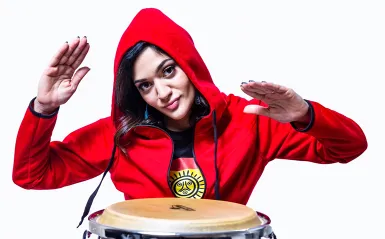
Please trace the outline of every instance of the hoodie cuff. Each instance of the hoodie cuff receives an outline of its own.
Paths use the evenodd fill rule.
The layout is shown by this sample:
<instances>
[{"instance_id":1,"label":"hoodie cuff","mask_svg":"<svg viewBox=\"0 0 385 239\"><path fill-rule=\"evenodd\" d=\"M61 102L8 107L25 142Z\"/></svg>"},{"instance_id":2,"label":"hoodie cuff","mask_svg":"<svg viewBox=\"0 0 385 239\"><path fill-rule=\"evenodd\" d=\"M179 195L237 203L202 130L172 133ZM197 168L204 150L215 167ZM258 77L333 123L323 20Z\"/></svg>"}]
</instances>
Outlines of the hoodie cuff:
<instances>
[{"instance_id":1,"label":"hoodie cuff","mask_svg":"<svg viewBox=\"0 0 385 239\"><path fill-rule=\"evenodd\" d=\"M305 132L309 131L312 127L314 123L315 116L314 109L310 101L309 101L305 99L305 100L308 104L309 105L310 117L310 121L308 125L304 128L300 128L296 126L293 122L290 122L291 125L296 131L301 132Z\"/></svg>"},{"instance_id":2,"label":"hoodie cuff","mask_svg":"<svg viewBox=\"0 0 385 239\"><path fill-rule=\"evenodd\" d=\"M34 102L36 98L35 96L30 102L29 107L28 107L31 113L37 117L41 118L48 119L52 118L57 115L60 107L59 107L52 113L47 115L45 114L39 113L34 110Z\"/></svg>"}]
</instances>

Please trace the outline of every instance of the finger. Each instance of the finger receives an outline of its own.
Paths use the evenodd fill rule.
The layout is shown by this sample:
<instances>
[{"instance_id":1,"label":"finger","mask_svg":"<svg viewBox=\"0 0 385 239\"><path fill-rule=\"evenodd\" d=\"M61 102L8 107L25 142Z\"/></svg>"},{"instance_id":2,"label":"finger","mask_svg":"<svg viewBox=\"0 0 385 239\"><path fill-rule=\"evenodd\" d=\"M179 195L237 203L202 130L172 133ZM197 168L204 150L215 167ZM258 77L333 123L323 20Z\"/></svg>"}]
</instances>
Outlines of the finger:
<instances>
[{"instance_id":1,"label":"finger","mask_svg":"<svg viewBox=\"0 0 385 239\"><path fill-rule=\"evenodd\" d=\"M59 64L65 64L68 60L70 56L77 47L79 44L80 38L78 37L76 38L75 38L72 42L68 44L69 46L68 50L67 51L63 57L62 58Z\"/></svg>"},{"instance_id":2,"label":"finger","mask_svg":"<svg viewBox=\"0 0 385 239\"><path fill-rule=\"evenodd\" d=\"M243 109L244 113L246 113L260 115L266 116L268 117L270 116L270 112L268 107L264 107L259 105L247 105L246 107L245 105L244 111Z\"/></svg>"},{"instance_id":3,"label":"finger","mask_svg":"<svg viewBox=\"0 0 385 239\"><path fill-rule=\"evenodd\" d=\"M91 69L87 67L83 67L79 69L78 69L74 75L71 81L71 84L76 88L84 77L90 70Z\"/></svg>"},{"instance_id":4,"label":"finger","mask_svg":"<svg viewBox=\"0 0 385 239\"><path fill-rule=\"evenodd\" d=\"M273 91L279 93L284 93L288 91L290 89L286 87L281 85L276 84L269 82L264 82L262 83L265 88Z\"/></svg>"},{"instance_id":5,"label":"finger","mask_svg":"<svg viewBox=\"0 0 385 239\"><path fill-rule=\"evenodd\" d=\"M291 96L285 93L279 93L275 92L273 93L259 94L251 89L249 89L243 88L242 91L251 96L255 98L260 99L264 101L268 101L271 102L279 100L286 100Z\"/></svg>"},{"instance_id":6,"label":"finger","mask_svg":"<svg viewBox=\"0 0 385 239\"><path fill-rule=\"evenodd\" d=\"M73 62L72 67L74 69L78 68L81 64L85 58L88 52L90 47L89 43L88 42L85 47L76 60Z\"/></svg>"},{"instance_id":7,"label":"finger","mask_svg":"<svg viewBox=\"0 0 385 239\"><path fill-rule=\"evenodd\" d=\"M268 90L263 87L259 82L248 82L250 83L243 82L241 86L242 87L247 90L255 92L258 94L264 94L271 93L271 90Z\"/></svg>"},{"instance_id":8,"label":"finger","mask_svg":"<svg viewBox=\"0 0 385 239\"><path fill-rule=\"evenodd\" d=\"M53 56L48 65L50 67L56 67L60 62L65 54L68 50L69 46L67 42L62 45L54 56Z\"/></svg>"},{"instance_id":9,"label":"finger","mask_svg":"<svg viewBox=\"0 0 385 239\"><path fill-rule=\"evenodd\" d=\"M246 94L256 99L263 100L265 100L266 96L267 95L261 94L259 94L254 91L248 90L249 89L242 88L242 91Z\"/></svg>"},{"instance_id":10,"label":"finger","mask_svg":"<svg viewBox=\"0 0 385 239\"><path fill-rule=\"evenodd\" d=\"M248 84L248 86L254 89L259 89L257 90L262 91L266 93L273 93L275 92L270 89L266 87L266 82L264 81L258 82L254 81L250 81Z\"/></svg>"},{"instance_id":11,"label":"finger","mask_svg":"<svg viewBox=\"0 0 385 239\"><path fill-rule=\"evenodd\" d=\"M87 43L87 39L88 38L85 37L81 38L79 43L77 47L75 48L73 52L69 57L68 62L67 60L66 64L71 65L72 65L79 56L85 47L86 47Z\"/></svg>"}]
</instances>

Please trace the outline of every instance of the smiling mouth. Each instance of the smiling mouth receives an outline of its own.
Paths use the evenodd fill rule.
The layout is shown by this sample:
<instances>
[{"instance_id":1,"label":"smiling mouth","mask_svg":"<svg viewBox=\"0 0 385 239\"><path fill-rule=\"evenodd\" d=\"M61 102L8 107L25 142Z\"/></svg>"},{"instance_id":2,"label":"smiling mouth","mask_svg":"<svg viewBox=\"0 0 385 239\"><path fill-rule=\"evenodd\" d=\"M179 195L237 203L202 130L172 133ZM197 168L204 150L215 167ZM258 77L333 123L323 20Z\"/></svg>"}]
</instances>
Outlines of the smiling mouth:
<instances>
[{"instance_id":1,"label":"smiling mouth","mask_svg":"<svg viewBox=\"0 0 385 239\"><path fill-rule=\"evenodd\" d=\"M173 100L168 104L165 106L163 107L170 110L172 110L176 109L179 105L179 101L180 97L177 98Z\"/></svg>"},{"instance_id":2,"label":"smiling mouth","mask_svg":"<svg viewBox=\"0 0 385 239\"><path fill-rule=\"evenodd\" d=\"M176 98L171 101L169 102L171 103L169 103L163 107L166 108L173 104L180 99L178 98L180 97Z\"/></svg>"}]
</instances>

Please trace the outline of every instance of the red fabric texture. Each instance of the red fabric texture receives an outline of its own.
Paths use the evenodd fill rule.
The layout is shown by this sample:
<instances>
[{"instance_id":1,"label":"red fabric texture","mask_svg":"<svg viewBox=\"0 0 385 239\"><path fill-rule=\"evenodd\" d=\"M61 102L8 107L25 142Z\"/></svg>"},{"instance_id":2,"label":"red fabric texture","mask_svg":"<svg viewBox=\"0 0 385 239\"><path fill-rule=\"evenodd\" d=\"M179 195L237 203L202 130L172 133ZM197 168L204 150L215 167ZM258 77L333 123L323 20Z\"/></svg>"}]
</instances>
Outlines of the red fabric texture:
<instances>
[{"instance_id":1,"label":"red fabric texture","mask_svg":"<svg viewBox=\"0 0 385 239\"><path fill-rule=\"evenodd\" d=\"M215 86L208 70L195 47L192 39L186 31L157 9L143 9L135 17L122 36L117 49L114 70L115 74L122 55L139 40L150 42L165 50L181 67L195 86L210 103L211 113L199 121L196 126L194 140L194 150L197 162L205 178L207 190L204 197L214 199L215 168L214 155L213 110L216 110L216 122L218 133L217 165L219 170L221 200L246 204L267 163L277 158L282 159L304 161L322 164L335 163L348 163L362 154L367 149L367 142L363 131L353 120L314 101L309 101L314 111L313 125L305 132L301 132L288 123L284 124L266 117L242 113L247 104L262 104L257 100L247 100L238 96L224 94ZM113 138L117 125L116 120L121 113L115 108L112 100L111 115L70 133L63 141L50 141L58 114L50 117L41 117L28 108L21 123L16 142L13 172L13 182L22 188L36 190L60 188L84 181L100 175L106 169L114 145ZM111 178L116 188L122 192L126 199L160 197L174 197L168 185L169 170L173 151L171 139L162 131L148 126L140 126L133 129L128 136L130 143L126 148L127 156L117 149L114 164L110 171Z\"/></svg>"}]
</instances>

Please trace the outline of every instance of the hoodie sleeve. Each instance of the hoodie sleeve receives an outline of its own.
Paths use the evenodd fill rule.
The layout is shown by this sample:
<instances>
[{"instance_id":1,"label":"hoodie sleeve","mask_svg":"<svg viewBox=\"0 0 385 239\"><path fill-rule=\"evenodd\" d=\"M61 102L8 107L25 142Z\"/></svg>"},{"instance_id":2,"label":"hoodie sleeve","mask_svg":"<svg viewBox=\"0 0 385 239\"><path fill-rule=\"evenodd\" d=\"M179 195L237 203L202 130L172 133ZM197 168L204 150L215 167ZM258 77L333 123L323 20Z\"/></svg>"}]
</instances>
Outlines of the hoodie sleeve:
<instances>
[{"instance_id":1,"label":"hoodie sleeve","mask_svg":"<svg viewBox=\"0 0 385 239\"><path fill-rule=\"evenodd\" d=\"M257 117L258 140L257 140L260 151L268 162L276 158L293 160L306 161L323 164L334 163L347 163L353 160L362 154L367 148L367 141L364 133L358 124L351 119L333 110L327 108L317 102L306 100L309 103L311 116L311 121L307 127L299 129L292 123L281 123L270 118L262 116Z\"/></svg>"},{"instance_id":2,"label":"hoodie sleeve","mask_svg":"<svg viewBox=\"0 0 385 239\"><path fill-rule=\"evenodd\" d=\"M13 182L17 185L25 189L56 189L90 179L99 175L105 170L110 159L113 146L112 124L108 118L101 119L91 124L77 130L71 133L62 141L51 141L51 136L57 120L58 109L52 115L41 115L33 110L33 101L32 99L19 128L16 140L14 157L13 172Z\"/></svg>"},{"instance_id":3,"label":"hoodie sleeve","mask_svg":"<svg viewBox=\"0 0 385 239\"><path fill-rule=\"evenodd\" d=\"M321 164L340 163L348 163L361 155L368 148L366 137L359 125L351 119L314 101L306 100L309 103L311 116L311 122L302 128L297 128L295 124L291 123L281 123L268 117L252 115L243 113L245 105L254 104L266 106L262 101L254 99L248 100L231 94L227 97L229 110L232 112L232 118L243 125L249 125L250 130L256 132L256 147L258 154L264 158L267 162L277 159L282 159L304 161L312 162Z\"/></svg>"}]
</instances>

